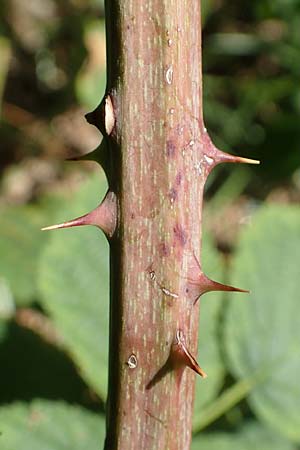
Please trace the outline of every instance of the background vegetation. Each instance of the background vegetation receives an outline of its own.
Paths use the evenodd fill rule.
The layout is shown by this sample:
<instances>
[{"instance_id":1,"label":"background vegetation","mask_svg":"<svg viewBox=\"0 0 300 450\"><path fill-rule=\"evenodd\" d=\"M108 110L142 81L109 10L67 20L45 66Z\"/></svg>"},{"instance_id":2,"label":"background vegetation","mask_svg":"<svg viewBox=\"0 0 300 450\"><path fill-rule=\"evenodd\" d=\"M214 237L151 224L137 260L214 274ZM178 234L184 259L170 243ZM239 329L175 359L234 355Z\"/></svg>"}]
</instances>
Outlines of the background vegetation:
<instances>
[{"instance_id":1,"label":"background vegetation","mask_svg":"<svg viewBox=\"0 0 300 450\"><path fill-rule=\"evenodd\" d=\"M86 124L82 115L100 102L105 86L105 44L102 0L2 0L0 7L0 175L1 189L0 212L0 445L2 450L97 450L104 438L104 421L108 335L108 249L104 237L95 229L82 229L43 234L38 230L42 226L78 216L98 204L106 188L102 171L92 163L65 163L64 158L85 153L98 145L101 137L95 128ZM259 167L222 167L211 175L207 188L205 210L204 267L211 276L251 290L250 296L208 294L202 299L199 345L199 362L209 376L206 380L197 380L193 449L220 450L250 449L295 450L300 448L300 356L299 352L300 326L299 282L300 276L300 125L300 0L205 0L203 10L204 36L204 88L206 124L215 142L224 150L262 160Z\"/></svg>"}]
</instances>

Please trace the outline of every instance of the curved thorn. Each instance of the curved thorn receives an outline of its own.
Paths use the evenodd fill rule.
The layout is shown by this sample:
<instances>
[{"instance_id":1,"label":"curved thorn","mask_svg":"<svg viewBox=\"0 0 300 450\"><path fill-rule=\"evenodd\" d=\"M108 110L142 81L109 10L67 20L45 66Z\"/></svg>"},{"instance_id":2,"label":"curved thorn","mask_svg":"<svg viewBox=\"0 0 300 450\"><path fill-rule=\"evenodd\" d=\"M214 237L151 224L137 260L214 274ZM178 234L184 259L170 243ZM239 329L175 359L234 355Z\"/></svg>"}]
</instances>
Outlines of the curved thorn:
<instances>
[{"instance_id":1,"label":"curved thorn","mask_svg":"<svg viewBox=\"0 0 300 450\"><path fill-rule=\"evenodd\" d=\"M98 130L102 133L103 130L101 126L102 113L103 107L103 99L102 101L96 108L96 109L86 114L85 117L88 123L95 126Z\"/></svg>"},{"instance_id":2,"label":"curved thorn","mask_svg":"<svg viewBox=\"0 0 300 450\"><path fill-rule=\"evenodd\" d=\"M94 150L85 154L84 154L77 156L72 156L65 159L65 161L69 162L88 161L94 161L98 162L98 158L99 150L100 146Z\"/></svg>"},{"instance_id":3,"label":"curved thorn","mask_svg":"<svg viewBox=\"0 0 300 450\"><path fill-rule=\"evenodd\" d=\"M66 161L74 162L83 161L92 161L96 162L101 165L101 166L104 171L109 182L110 182L110 172L111 174L110 165L110 160L109 153L105 139L102 139L102 140L99 146L92 151L83 155L79 155L81 156L67 158Z\"/></svg>"},{"instance_id":4,"label":"curved thorn","mask_svg":"<svg viewBox=\"0 0 300 450\"><path fill-rule=\"evenodd\" d=\"M190 368L202 377L206 379L207 375L202 368L201 368L196 360L186 346L185 341L184 335L182 330L177 330L176 335L175 342L173 345L173 356L174 362L178 365L183 365Z\"/></svg>"},{"instance_id":5,"label":"curved thorn","mask_svg":"<svg viewBox=\"0 0 300 450\"><path fill-rule=\"evenodd\" d=\"M105 233L107 237L111 238L113 235L116 227L117 215L117 205L116 196L112 191L108 191L104 199L100 205L89 213L72 220L46 227L42 228L42 231L47 231L67 228L79 226L90 225L96 226L101 229Z\"/></svg>"}]
</instances>

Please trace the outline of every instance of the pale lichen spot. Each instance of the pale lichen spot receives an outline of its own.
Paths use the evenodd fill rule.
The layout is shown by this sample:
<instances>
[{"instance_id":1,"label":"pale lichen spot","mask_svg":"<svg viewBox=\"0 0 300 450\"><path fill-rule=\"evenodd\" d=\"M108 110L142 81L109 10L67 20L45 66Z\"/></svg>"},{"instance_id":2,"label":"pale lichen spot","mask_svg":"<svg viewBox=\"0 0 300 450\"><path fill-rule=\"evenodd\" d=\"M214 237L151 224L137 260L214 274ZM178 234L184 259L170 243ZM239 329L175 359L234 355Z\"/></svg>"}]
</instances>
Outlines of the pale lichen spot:
<instances>
[{"instance_id":1,"label":"pale lichen spot","mask_svg":"<svg viewBox=\"0 0 300 450\"><path fill-rule=\"evenodd\" d=\"M132 353L127 361L127 364L130 369L135 369L137 366L137 359L136 355L133 354Z\"/></svg>"},{"instance_id":2,"label":"pale lichen spot","mask_svg":"<svg viewBox=\"0 0 300 450\"><path fill-rule=\"evenodd\" d=\"M160 288L162 289L162 291L164 294L173 298L177 298L176 299L179 297L178 294L172 292L168 289L164 287Z\"/></svg>"},{"instance_id":3,"label":"pale lichen spot","mask_svg":"<svg viewBox=\"0 0 300 450\"><path fill-rule=\"evenodd\" d=\"M197 161L194 166L195 170L199 176L202 175L202 171L201 162L199 161Z\"/></svg>"},{"instance_id":4,"label":"pale lichen spot","mask_svg":"<svg viewBox=\"0 0 300 450\"><path fill-rule=\"evenodd\" d=\"M173 80L173 67L171 66L170 65L166 71L165 77L166 79L167 84L171 85Z\"/></svg>"},{"instance_id":5,"label":"pale lichen spot","mask_svg":"<svg viewBox=\"0 0 300 450\"><path fill-rule=\"evenodd\" d=\"M150 271L149 274L151 280L154 281L156 278L155 272L154 271Z\"/></svg>"}]
</instances>

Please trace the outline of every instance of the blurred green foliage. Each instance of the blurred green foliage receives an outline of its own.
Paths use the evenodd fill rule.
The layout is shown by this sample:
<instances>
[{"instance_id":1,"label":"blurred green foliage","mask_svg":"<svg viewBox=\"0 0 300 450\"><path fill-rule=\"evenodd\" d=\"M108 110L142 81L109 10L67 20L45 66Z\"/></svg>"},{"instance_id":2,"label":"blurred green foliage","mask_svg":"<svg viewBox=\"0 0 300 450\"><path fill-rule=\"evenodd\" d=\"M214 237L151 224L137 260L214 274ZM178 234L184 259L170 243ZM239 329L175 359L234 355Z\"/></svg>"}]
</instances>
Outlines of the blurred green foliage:
<instances>
[{"instance_id":1,"label":"blurred green foliage","mask_svg":"<svg viewBox=\"0 0 300 450\"><path fill-rule=\"evenodd\" d=\"M4 450L40 449L44 450L99 449L104 438L104 420L107 368L108 324L108 250L104 237L95 229L70 230L46 234L38 232L41 226L81 215L97 205L106 187L103 173L82 165L58 163L59 159L91 150L99 141L99 135L80 118L100 101L105 87L105 44L103 0L3 0L0 4L0 133L1 137L0 266L0 448ZM212 277L251 289L251 297L240 298L236 295L208 294L202 299L199 342L200 363L210 376L205 380L197 380L195 410L193 425L195 436L192 449L260 449L296 450L300 443L299 382L300 361L298 349L300 308L298 298L300 239L300 131L299 124L300 102L300 0L264 0L246 1L204 0L203 4L204 96L205 120L213 139L222 149L262 160L262 167L222 168L209 177L205 221L207 230L203 246L204 269Z\"/></svg>"},{"instance_id":2,"label":"blurred green foliage","mask_svg":"<svg viewBox=\"0 0 300 450\"><path fill-rule=\"evenodd\" d=\"M0 412L0 419L1 427L5 429L5 435L0 447L4 450L20 449L25 450L50 450L57 449L66 450L70 449L75 450L81 450L85 448L92 450L99 449L99 442L104 441L105 427L104 420L97 416L78 407L70 406L62 402L51 402L39 400L32 402L29 406L19 403L3 408Z\"/></svg>"}]
</instances>

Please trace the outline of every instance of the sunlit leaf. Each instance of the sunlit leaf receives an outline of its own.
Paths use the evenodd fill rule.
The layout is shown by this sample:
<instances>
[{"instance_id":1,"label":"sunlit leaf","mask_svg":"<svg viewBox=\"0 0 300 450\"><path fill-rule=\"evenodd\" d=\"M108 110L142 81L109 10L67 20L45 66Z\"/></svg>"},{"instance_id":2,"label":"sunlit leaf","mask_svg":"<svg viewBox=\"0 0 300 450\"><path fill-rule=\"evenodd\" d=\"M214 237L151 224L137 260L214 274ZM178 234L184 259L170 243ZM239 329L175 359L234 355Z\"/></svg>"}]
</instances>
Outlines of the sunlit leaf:
<instances>
[{"instance_id":1,"label":"sunlit leaf","mask_svg":"<svg viewBox=\"0 0 300 450\"><path fill-rule=\"evenodd\" d=\"M198 357L199 364L208 375L207 379L202 379L196 376L196 394L194 410L194 421L197 422L198 418L202 414L203 408L206 404L216 397L222 383L224 375L224 367L221 359L218 338L219 317L222 304L222 293L218 292L210 292L201 297L199 338L198 349L199 356ZM212 278L222 282L222 262L208 235L205 235L203 241L203 267L205 272Z\"/></svg>"},{"instance_id":2,"label":"sunlit leaf","mask_svg":"<svg viewBox=\"0 0 300 450\"><path fill-rule=\"evenodd\" d=\"M72 229L55 231L46 248L41 261L39 282L42 302L44 306L50 314L57 329L63 337L66 346L85 379L101 397L105 400L107 381L108 331L109 309L108 278L109 265L108 246L104 235L97 229L89 227L78 229ZM62 221L80 215L98 205L105 190L104 178L96 177L83 188L80 193L74 194L74 201L66 203L58 214Z\"/></svg>"},{"instance_id":3,"label":"sunlit leaf","mask_svg":"<svg viewBox=\"0 0 300 450\"><path fill-rule=\"evenodd\" d=\"M300 442L300 420L299 409L300 387L299 383L300 359L299 353L300 323L299 284L300 270L300 209L296 207L280 206L265 207L254 217L252 224L243 235L239 244L235 260L233 276L240 284L249 286L253 294L244 302L230 301L226 321L226 344L229 362L228 367L237 378L258 377L257 382L249 397L250 404L257 416L291 439Z\"/></svg>"}]
</instances>

